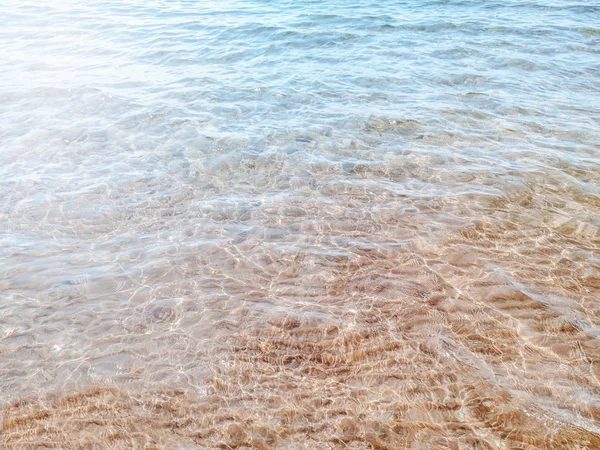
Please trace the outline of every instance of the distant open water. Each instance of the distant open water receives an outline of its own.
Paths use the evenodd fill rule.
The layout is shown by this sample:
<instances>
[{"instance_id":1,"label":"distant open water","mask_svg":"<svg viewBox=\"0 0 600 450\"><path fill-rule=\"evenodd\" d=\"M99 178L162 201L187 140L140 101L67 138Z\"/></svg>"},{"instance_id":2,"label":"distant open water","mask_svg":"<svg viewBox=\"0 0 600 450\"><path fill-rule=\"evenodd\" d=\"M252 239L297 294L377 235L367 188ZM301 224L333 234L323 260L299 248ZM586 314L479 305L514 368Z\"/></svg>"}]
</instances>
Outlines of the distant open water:
<instances>
[{"instance_id":1,"label":"distant open water","mask_svg":"<svg viewBox=\"0 0 600 450\"><path fill-rule=\"evenodd\" d=\"M4 1L0 7L0 398L4 409L3 446L52 442L59 448L92 443L144 448L323 448L600 448L600 373L600 3L585 0L360 1Z\"/></svg>"}]
</instances>

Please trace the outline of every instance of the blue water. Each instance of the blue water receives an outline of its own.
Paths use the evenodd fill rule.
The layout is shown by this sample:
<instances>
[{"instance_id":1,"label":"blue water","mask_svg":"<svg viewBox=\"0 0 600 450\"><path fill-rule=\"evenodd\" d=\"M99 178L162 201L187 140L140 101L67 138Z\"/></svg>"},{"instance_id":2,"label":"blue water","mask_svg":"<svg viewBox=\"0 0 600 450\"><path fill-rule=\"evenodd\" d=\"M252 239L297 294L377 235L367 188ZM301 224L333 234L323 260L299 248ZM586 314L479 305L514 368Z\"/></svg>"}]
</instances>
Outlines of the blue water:
<instances>
[{"instance_id":1,"label":"blue water","mask_svg":"<svg viewBox=\"0 0 600 450\"><path fill-rule=\"evenodd\" d=\"M335 434L344 442L399 449L400 441L373 441L363 425L372 419L385 428L393 416L390 392L409 392L397 379L400 372L424 389L403 399L407 421L429 423L430 434L409 434L415 448L430 448L442 434L453 445L475 446L474 435L493 448L514 448L512 429L531 437L534 448L572 448L586 439L572 429L598 434L600 290L600 4L592 1L545 0L401 1L51 1L9 0L0 7L0 376L0 400L11 401L27 392L39 395L106 382L150 398L157 389L183 389L200 400L212 392L210 373L239 378L226 362L273 351L272 358L250 363L248 384L228 392L226 412L245 411L268 424L288 416L262 398L309 392L334 399L350 420L337 431L326 407L301 416L317 431L309 435L317 448ZM326 362L295 354L321 343L356 375L348 382ZM364 412L352 410L357 393L328 391L329 381L371 389ZM283 381L259 387L257 371L278 370L292 352L296 356ZM474 390L478 402L493 402L511 413L511 420L483 415L463 391ZM424 415L438 394L462 406ZM303 439L290 430L278 434L279 448L291 448ZM274 329L291 334L288 341L265 346ZM393 381L372 381L379 362ZM354 333L363 335L355 350L342 337ZM246 442L230 429L227 446ZM455 423L469 424L471 432L458 433ZM440 373L435 383L422 373Z\"/></svg>"},{"instance_id":2,"label":"blue water","mask_svg":"<svg viewBox=\"0 0 600 450\"><path fill-rule=\"evenodd\" d=\"M259 138L274 132L302 131L309 127L367 120L370 116L417 119L429 127L457 132L480 128L483 135L491 140L504 138L500 124L519 130L533 125L573 132L597 125L598 50L600 6L587 2L475 1L383 2L232 2L227 7L211 2L14 2L3 9L3 115L12 110L10 124L21 109L12 104L50 89L58 100L95 89L128 104L127 115L161 112L173 118L197 120L220 134L236 133L246 138ZM102 118L124 121L106 111ZM24 120L33 120L32 111L23 111Z\"/></svg>"}]
</instances>

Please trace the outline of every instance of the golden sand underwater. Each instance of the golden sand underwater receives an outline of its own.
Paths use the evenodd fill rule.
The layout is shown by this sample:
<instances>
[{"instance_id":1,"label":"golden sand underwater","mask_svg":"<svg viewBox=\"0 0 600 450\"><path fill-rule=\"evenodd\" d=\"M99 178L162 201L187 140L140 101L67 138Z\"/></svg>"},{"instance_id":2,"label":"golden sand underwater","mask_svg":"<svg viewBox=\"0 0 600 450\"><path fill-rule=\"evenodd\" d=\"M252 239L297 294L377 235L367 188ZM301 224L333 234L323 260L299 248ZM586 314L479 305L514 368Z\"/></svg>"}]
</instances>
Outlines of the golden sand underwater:
<instances>
[{"instance_id":1,"label":"golden sand underwater","mask_svg":"<svg viewBox=\"0 0 600 450\"><path fill-rule=\"evenodd\" d=\"M249 264L256 246L237 247L237 263L211 270L212 282L222 281L229 291L260 298L267 289L275 289L300 305L295 314L257 312L249 308L227 312L228 304L215 300L213 311L221 310L223 319L213 325L223 338L208 352L202 351L184 364L205 364L204 389L157 389L135 377L145 369L131 370L129 381L105 382L16 400L3 411L1 442L3 448L114 448L301 449L305 448L372 449L600 449L597 424L600 419L600 344L585 328L600 325L599 231L583 222L547 211L552 201L577 215L579 209L600 217L600 204L591 197L581 197L577 191L557 194L532 185L528 188L515 190L500 198L482 199L467 205L424 198L410 201L418 214L396 216L385 205L398 199L380 199L376 219L333 220L317 203L303 205L315 217L326 217L333 238L352 253L259 255L261 266ZM445 214L460 216L462 208L474 207L468 214L481 217L451 231L432 225ZM178 313L163 306L146 317L160 337ZM410 238L410 244L381 247L359 243L361 235L390 240L402 236ZM202 274L203 261L190 259L182 276L192 280ZM357 209L373 200L367 191L354 195ZM307 227L306 217L291 217L285 227ZM323 230L313 226L312 237L323 236ZM255 286L251 292L242 287L251 279Z\"/></svg>"}]
</instances>

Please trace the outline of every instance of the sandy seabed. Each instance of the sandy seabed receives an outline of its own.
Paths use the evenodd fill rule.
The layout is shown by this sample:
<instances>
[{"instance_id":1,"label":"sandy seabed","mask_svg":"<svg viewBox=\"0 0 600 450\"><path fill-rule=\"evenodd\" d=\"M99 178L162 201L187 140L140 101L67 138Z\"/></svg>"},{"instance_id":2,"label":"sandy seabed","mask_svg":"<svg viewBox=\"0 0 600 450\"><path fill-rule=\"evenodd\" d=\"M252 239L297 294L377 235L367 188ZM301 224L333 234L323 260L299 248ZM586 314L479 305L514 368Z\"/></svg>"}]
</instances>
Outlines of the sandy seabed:
<instances>
[{"instance_id":1,"label":"sandy seabed","mask_svg":"<svg viewBox=\"0 0 600 450\"><path fill-rule=\"evenodd\" d=\"M213 325L230 336L212 351L220 357L205 376L205 392L177 389L154 390L140 383L108 383L14 401L3 413L1 440L4 448L216 448L463 449L600 449L600 436L595 432L600 415L600 406L593 399L599 392L600 346L583 325L598 322L600 283L596 266L583 263L589 252L598 252L598 237L576 221L556 221L536 209L535 197L527 190L513 192L509 200L491 199L482 217L436 241L415 238L412 245L394 248L354 247L352 255L314 256L314 260L274 259L264 265L276 275L280 287L287 286L287 294L313 292L311 303L303 297L311 311L328 311L322 315L263 314L242 309ZM302 273L320 274L315 265L326 270L329 282ZM598 205L580 198L576 201L593 211ZM567 316L561 306L567 297L573 300ZM168 320L171 314L158 310L156 318Z\"/></svg>"}]
</instances>

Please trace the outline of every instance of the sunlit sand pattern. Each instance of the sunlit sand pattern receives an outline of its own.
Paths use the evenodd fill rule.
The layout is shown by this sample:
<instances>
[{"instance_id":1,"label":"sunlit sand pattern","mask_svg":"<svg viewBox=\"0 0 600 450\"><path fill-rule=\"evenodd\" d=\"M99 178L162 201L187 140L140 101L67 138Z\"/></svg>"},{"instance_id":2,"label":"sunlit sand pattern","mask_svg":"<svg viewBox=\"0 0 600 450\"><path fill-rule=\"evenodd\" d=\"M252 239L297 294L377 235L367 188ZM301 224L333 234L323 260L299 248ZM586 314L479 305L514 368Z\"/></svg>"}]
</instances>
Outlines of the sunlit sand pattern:
<instances>
[{"instance_id":1,"label":"sunlit sand pattern","mask_svg":"<svg viewBox=\"0 0 600 450\"><path fill-rule=\"evenodd\" d=\"M383 193L343 196L329 197L345 207L344 217L335 220L336 204L324 206L309 200L297 206L272 206L272 211L293 210L285 219L285 232L271 234L268 210L259 212L267 220L260 234L265 241L287 239L285 246L258 245L248 236L185 261L177 269L177 284L193 283L205 296L204 319L215 324L209 334L219 336L207 350L196 350L195 360L185 336L166 334L181 362L182 373L194 365L204 368L195 389L148 390L143 367L131 369L131 379L61 394L16 402L6 410L3 423L4 445L10 448L26 444L73 448L99 445L108 447L287 448L443 448L597 448L600 444L598 432L600 384L598 380L600 349L597 338L599 285L598 236L593 223L568 220L545 209L552 196L533 187L467 204L426 199L411 201L417 211L410 218L387 215L409 201L397 199L386 209ZM185 324L186 308L168 301L141 305L119 325L129 333L162 335L174 323ZM565 191L560 208L567 213L582 208L598 218L598 205ZM439 226L447 215L458 217L476 204L464 226ZM376 213L365 206L375 204L371 195L379 196ZM303 246L291 245L290 236L296 236Z\"/></svg>"}]
</instances>

